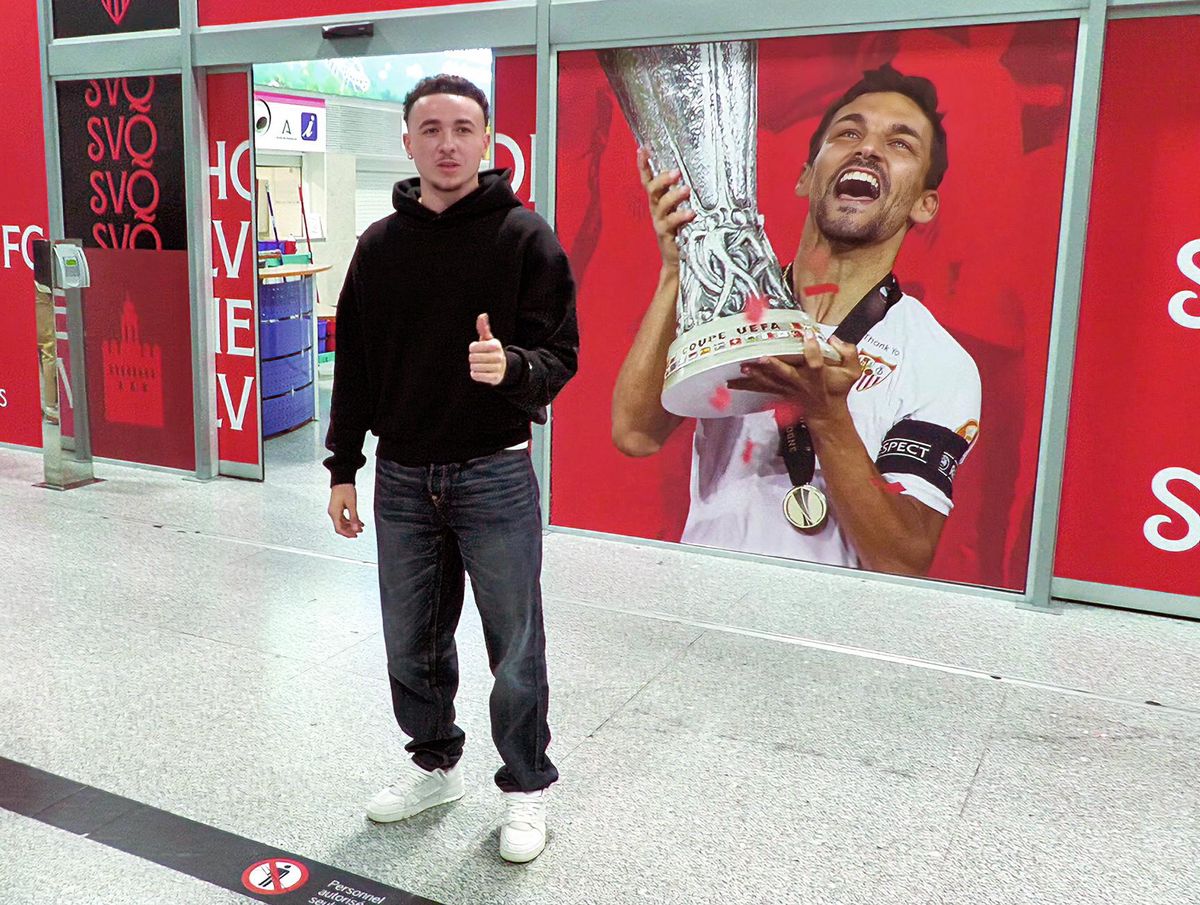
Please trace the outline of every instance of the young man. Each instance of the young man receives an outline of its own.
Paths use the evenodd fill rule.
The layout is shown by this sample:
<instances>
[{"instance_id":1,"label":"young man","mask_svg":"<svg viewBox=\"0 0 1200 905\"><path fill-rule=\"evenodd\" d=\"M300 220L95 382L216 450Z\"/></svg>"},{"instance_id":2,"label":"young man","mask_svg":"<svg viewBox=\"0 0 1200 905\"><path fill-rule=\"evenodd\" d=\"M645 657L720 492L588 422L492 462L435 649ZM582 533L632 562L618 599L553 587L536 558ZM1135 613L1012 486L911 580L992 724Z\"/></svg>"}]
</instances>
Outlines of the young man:
<instances>
[{"instance_id":1,"label":"young man","mask_svg":"<svg viewBox=\"0 0 1200 905\"><path fill-rule=\"evenodd\" d=\"M559 775L546 754L548 693L540 584L542 530L537 487L528 452L531 420L545 423L545 408L576 370L578 345L573 281L565 254L550 227L514 197L505 171L478 172L488 144L488 101L479 88L463 78L441 75L422 80L405 98L405 147L420 176L395 185L393 214L371 226L360 239L337 306L338 347L327 448L332 490L328 510L337 534L354 539L361 531L354 481L367 429L378 436L374 508L384 633L394 711L413 758L401 777L369 802L367 816L381 822L400 820L462 796L463 731L454 723L458 672L454 635L464 598L464 570L470 575L495 681L490 701L493 740L504 763L494 778L508 801L499 843L502 857L520 863L536 858L545 845L545 790Z\"/></svg>"},{"instance_id":2,"label":"young man","mask_svg":"<svg viewBox=\"0 0 1200 905\"><path fill-rule=\"evenodd\" d=\"M854 345L833 334L860 302L888 280L908 229L933 221L940 203L938 188L948 165L946 137L933 83L886 66L869 72L828 109L814 135L795 193L810 200L800 245L785 275L805 310L815 318L843 360L837 366L826 362L812 339L801 355L748 362L730 388L772 393L781 401L778 411L698 422L694 438L690 506L683 542L904 574L926 574L951 505L954 476L978 433L981 390L975 362L917 299L894 290L882 315ZM618 377L613 402L613 442L629 456L653 455L683 420L663 410L660 399L668 347L676 335L675 302L679 285L678 230L695 216L679 206L691 193L676 171L652 175L645 149L638 151L662 258L659 286ZM804 532L789 522L782 502L806 480L828 503L829 517ZM785 456L781 427L806 431L810 442L806 474L802 441Z\"/></svg>"}]
</instances>

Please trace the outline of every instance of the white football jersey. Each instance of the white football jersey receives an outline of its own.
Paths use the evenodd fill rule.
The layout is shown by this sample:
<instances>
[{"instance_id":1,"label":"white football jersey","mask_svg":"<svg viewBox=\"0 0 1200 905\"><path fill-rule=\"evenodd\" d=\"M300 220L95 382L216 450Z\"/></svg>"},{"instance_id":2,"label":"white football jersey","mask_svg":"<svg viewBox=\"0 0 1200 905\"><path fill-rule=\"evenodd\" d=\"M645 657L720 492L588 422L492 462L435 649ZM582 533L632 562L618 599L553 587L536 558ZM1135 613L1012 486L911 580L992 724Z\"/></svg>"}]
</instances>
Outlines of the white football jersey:
<instances>
[{"instance_id":1,"label":"white football jersey","mask_svg":"<svg viewBox=\"0 0 1200 905\"><path fill-rule=\"evenodd\" d=\"M857 345L864 374L849 393L848 406L859 437L886 481L901 485L903 493L947 516L951 509L954 476L978 434L981 399L980 377L973 359L918 300L905 294ZM772 411L738 417L699 420L693 444L689 513L681 540L686 543L844 566L859 566L859 555L840 529L833 511L817 531L800 532L784 517L783 500L793 485L780 452L780 434ZM812 483L828 495L819 457ZM826 338L837 328L823 324Z\"/></svg>"}]
</instances>

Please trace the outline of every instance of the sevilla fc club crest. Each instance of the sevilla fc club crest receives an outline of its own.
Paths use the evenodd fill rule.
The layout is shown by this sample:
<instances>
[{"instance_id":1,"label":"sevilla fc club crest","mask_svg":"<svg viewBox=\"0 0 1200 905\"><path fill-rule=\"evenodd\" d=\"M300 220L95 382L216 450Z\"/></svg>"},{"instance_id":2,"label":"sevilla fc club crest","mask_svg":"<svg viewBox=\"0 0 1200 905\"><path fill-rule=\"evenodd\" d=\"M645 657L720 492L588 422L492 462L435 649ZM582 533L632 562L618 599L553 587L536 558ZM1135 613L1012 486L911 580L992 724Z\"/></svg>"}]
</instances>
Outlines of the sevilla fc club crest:
<instances>
[{"instance_id":1,"label":"sevilla fc club crest","mask_svg":"<svg viewBox=\"0 0 1200 905\"><path fill-rule=\"evenodd\" d=\"M133 0L100 0L101 4L115 25L120 25L129 9Z\"/></svg>"},{"instance_id":2,"label":"sevilla fc club crest","mask_svg":"<svg viewBox=\"0 0 1200 905\"><path fill-rule=\"evenodd\" d=\"M860 351L859 357L862 368L862 374L854 389L860 392L870 389L881 383L894 372L896 365L881 358Z\"/></svg>"}]
</instances>

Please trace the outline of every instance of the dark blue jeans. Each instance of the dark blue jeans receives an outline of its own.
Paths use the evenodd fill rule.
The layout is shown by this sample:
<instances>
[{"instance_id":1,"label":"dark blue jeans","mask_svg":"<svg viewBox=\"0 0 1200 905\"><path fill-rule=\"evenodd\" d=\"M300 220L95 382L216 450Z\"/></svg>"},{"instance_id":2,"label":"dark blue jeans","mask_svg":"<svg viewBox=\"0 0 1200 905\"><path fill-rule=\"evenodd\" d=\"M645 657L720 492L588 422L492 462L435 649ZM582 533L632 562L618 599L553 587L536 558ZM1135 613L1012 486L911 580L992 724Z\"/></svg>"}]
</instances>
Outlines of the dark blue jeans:
<instances>
[{"instance_id":1,"label":"dark blue jeans","mask_svg":"<svg viewBox=\"0 0 1200 905\"><path fill-rule=\"evenodd\" d=\"M542 533L537 484L527 451L506 451L458 464L409 467L378 459L374 505L383 623L394 712L401 728L412 740L406 747L420 767L429 770L452 767L461 758L466 734L455 723L454 701L460 677L454 636L464 601L464 569L470 575L494 681L489 704L493 739L504 765L494 777L503 791L534 791L551 785L559 775L545 753L551 736L547 721L548 691L540 584Z\"/></svg>"}]
</instances>

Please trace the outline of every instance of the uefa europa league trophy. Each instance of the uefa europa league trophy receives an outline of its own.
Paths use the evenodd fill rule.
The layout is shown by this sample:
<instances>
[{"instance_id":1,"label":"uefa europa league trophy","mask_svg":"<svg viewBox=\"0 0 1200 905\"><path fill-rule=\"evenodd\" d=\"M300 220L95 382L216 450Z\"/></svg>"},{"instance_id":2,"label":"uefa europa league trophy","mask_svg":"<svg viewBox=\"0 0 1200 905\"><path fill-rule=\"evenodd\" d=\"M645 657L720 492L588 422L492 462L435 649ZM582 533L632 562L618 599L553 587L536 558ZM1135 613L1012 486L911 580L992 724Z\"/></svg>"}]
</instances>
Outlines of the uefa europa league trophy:
<instances>
[{"instance_id":1,"label":"uefa europa league trophy","mask_svg":"<svg viewBox=\"0 0 1200 905\"><path fill-rule=\"evenodd\" d=\"M599 58L639 144L650 148L652 171L680 168L683 183L692 187L690 203L697 216L680 230L678 240L681 261L680 290L677 302L677 337L669 349L662 399L663 408L680 416L713 417L740 415L768 408L776 399L764 394L739 391L724 392L726 381L740 377L740 364L764 355L799 355L808 336L818 339L826 356L837 362L841 357L820 338L817 323L799 307L766 237L756 201L757 57L754 42L722 42L598 50Z\"/></svg>"}]
</instances>

